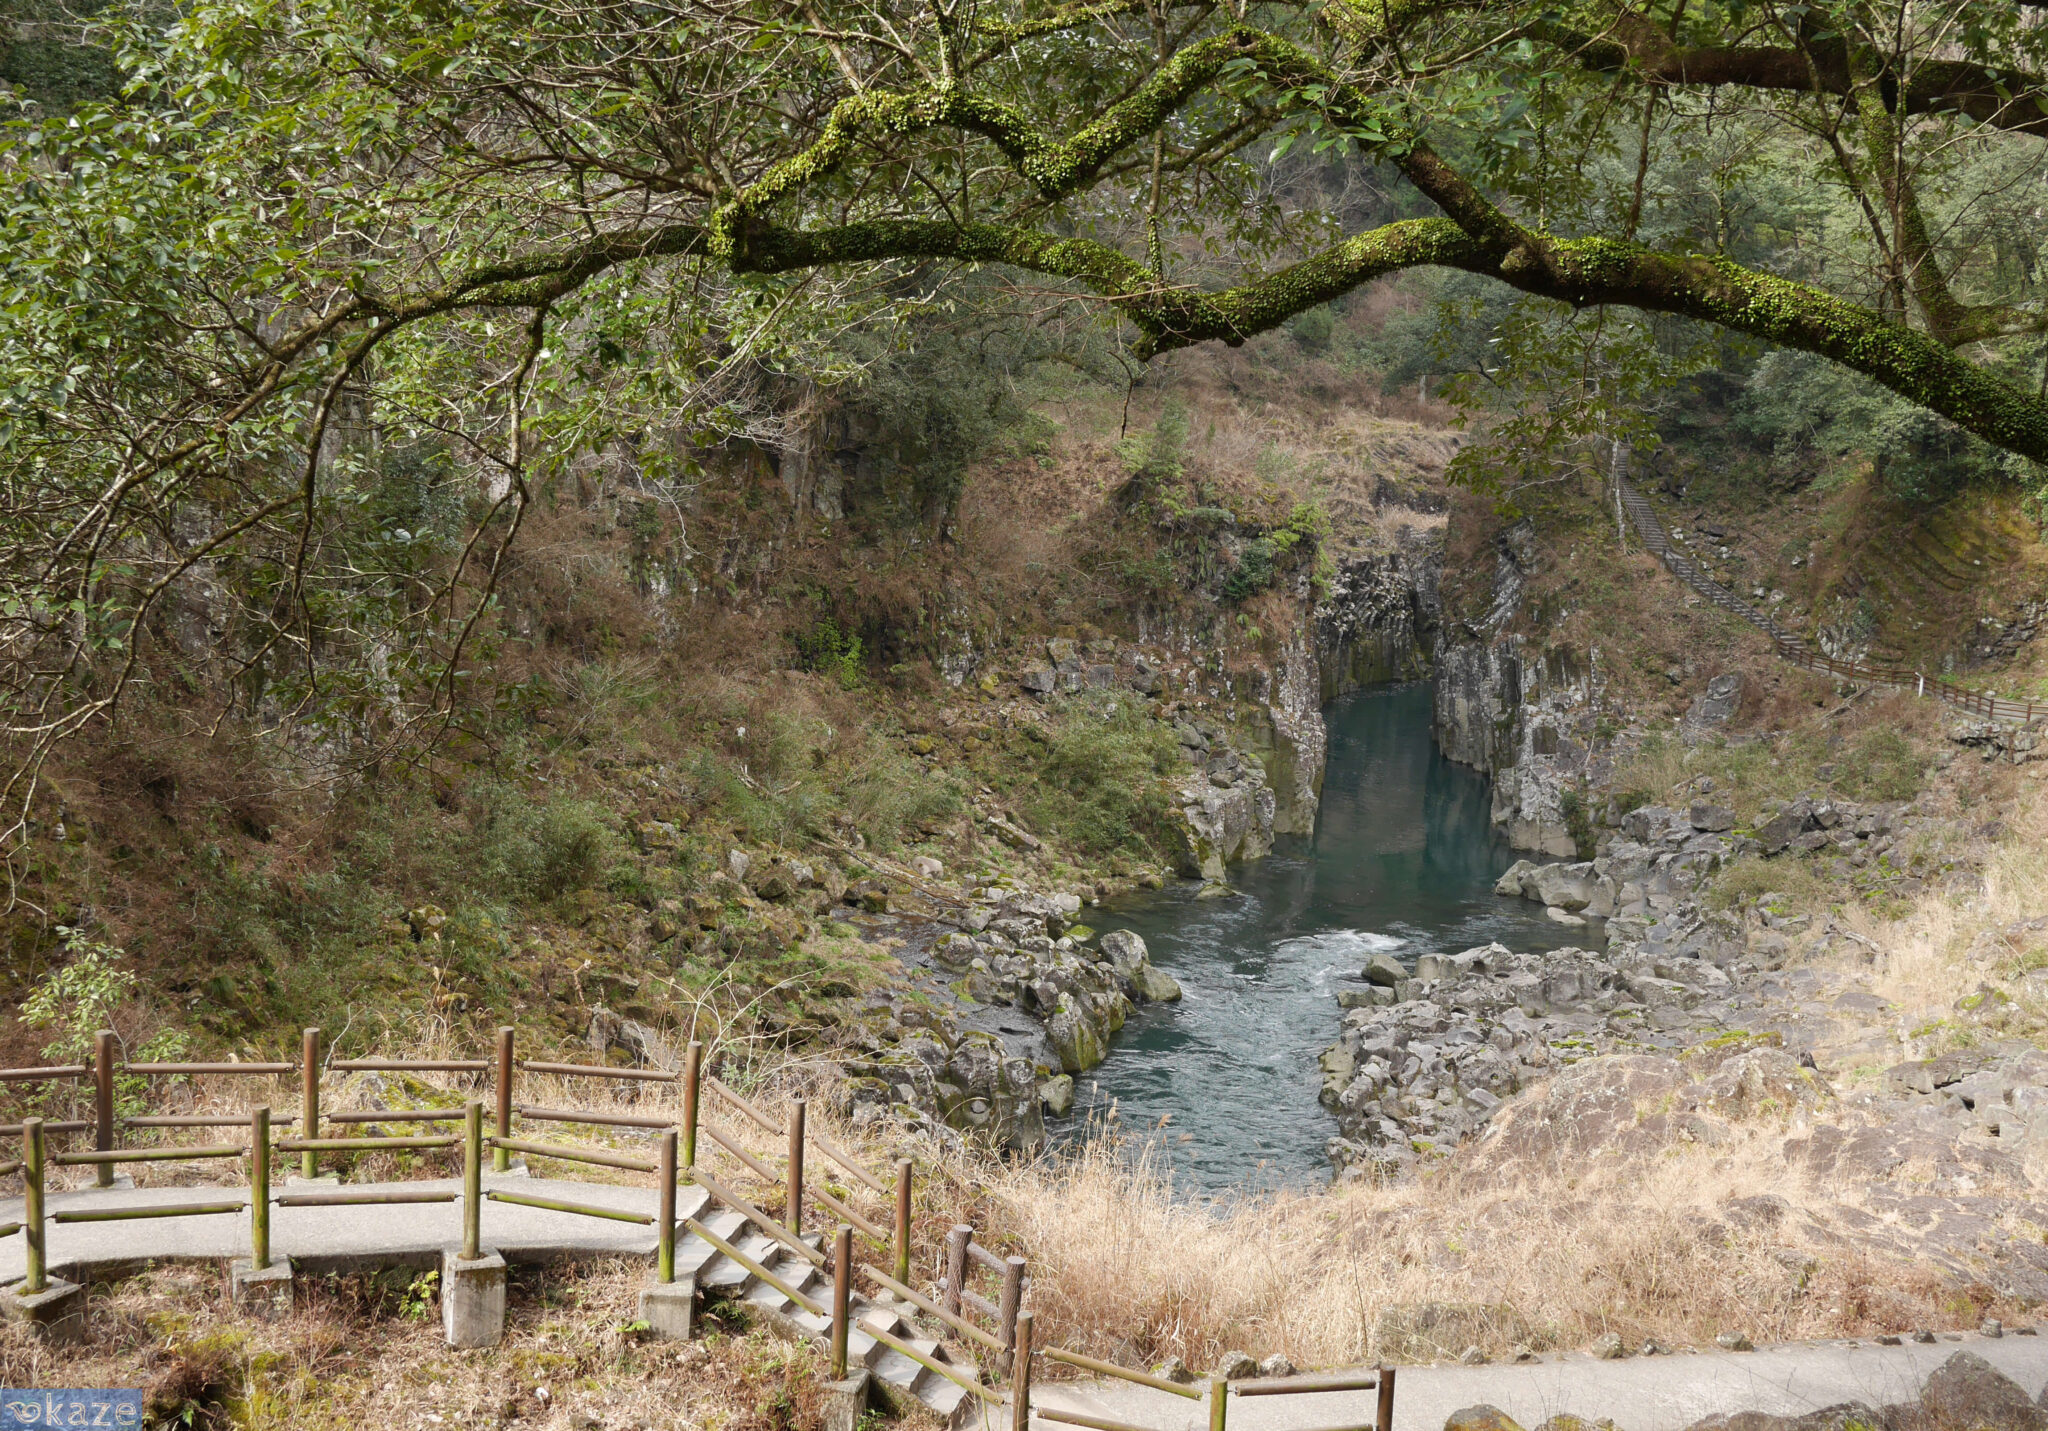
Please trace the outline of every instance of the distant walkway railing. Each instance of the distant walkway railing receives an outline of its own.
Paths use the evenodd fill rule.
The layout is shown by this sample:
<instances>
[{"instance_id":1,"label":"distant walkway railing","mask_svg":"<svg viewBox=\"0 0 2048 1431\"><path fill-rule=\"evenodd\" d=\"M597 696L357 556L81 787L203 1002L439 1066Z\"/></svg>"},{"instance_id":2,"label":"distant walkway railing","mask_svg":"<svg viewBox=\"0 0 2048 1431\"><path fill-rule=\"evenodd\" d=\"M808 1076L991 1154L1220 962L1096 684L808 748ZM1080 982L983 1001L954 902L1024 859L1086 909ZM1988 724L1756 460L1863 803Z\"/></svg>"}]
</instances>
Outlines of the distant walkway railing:
<instances>
[{"instance_id":1,"label":"distant walkway railing","mask_svg":"<svg viewBox=\"0 0 2048 1431\"><path fill-rule=\"evenodd\" d=\"M1778 657L1805 669L1865 683L1912 691L1919 696L1933 698L1992 721L2026 723L2048 718L2048 703L2019 701L1992 696L1904 667L1839 661L1814 649L1812 645L1708 575L1669 535L1650 503L1626 480L1618 481L1621 502L1646 549L1659 558L1672 575L1713 604L1728 611L1771 637Z\"/></svg>"}]
</instances>

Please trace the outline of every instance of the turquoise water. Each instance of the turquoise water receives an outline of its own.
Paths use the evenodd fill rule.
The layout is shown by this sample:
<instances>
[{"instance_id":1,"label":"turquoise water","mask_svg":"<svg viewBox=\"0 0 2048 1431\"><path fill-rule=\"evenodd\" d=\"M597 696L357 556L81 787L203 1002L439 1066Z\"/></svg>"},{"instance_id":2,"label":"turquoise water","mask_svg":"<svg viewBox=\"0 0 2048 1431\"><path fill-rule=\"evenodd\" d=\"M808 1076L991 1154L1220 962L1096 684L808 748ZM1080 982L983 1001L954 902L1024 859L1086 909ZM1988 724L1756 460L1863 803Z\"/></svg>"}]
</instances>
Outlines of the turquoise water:
<instances>
[{"instance_id":1,"label":"turquoise water","mask_svg":"<svg viewBox=\"0 0 2048 1431\"><path fill-rule=\"evenodd\" d=\"M1317 1056L1339 1033L1338 990L1363 988L1356 975L1371 952L1386 951L1409 966L1423 953L1461 950L1495 940L1517 949L1549 949L1573 943L1571 932L1544 918L1541 906L1491 893L1497 876L1517 857L1490 825L1487 781L1439 756L1431 736L1430 689L1416 685L1354 693L1325 709L1331 745L1317 834L1283 839L1267 858L1233 867L1229 876L1239 898L1197 900L1193 883L1114 903L1090 915L1099 929L1128 928L1146 938L1154 963L1183 983L1183 1002L1141 1009L1128 1021L1106 1062L1083 1076L1069 1137L1103 1126L1158 1140L1182 1186L1211 1191L1315 1183L1330 1175L1322 1148L1337 1126L1318 1102Z\"/></svg>"}]
</instances>

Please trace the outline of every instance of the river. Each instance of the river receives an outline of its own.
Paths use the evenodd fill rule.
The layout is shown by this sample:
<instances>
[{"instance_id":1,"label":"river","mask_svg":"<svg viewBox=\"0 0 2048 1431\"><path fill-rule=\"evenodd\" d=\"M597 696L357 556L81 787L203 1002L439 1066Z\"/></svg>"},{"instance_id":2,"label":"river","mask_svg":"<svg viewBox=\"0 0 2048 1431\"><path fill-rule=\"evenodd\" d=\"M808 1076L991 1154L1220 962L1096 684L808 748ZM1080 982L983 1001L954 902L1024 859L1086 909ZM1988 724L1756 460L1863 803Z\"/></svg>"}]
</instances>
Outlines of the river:
<instances>
[{"instance_id":1,"label":"river","mask_svg":"<svg viewBox=\"0 0 2048 1431\"><path fill-rule=\"evenodd\" d=\"M1516 856L1491 826L1486 779L1441 757L1431 736L1430 688L1421 684L1353 693L1325 708L1330 745L1317 833L1282 839L1268 857L1231 868L1236 897L1199 899L1193 883L1119 901L1090 915L1098 929L1130 928L1146 939L1154 963L1182 982L1184 1001L1139 1009L1128 1021L1105 1062L1081 1078L1076 1114L1055 1136L1076 1137L1104 1127L1158 1140L1180 1187L1211 1192L1321 1183L1330 1175L1322 1148L1337 1126L1319 1103L1318 1057L1340 1030L1336 992L1364 987L1358 974L1369 953L1384 950L1411 967L1421 953L1456 951L1498 940L1516 949L1550 949L1574 943L1573 932L1548 920L1534 903L1494 896L1491 885Z\"/></svg>"}]
</instances>

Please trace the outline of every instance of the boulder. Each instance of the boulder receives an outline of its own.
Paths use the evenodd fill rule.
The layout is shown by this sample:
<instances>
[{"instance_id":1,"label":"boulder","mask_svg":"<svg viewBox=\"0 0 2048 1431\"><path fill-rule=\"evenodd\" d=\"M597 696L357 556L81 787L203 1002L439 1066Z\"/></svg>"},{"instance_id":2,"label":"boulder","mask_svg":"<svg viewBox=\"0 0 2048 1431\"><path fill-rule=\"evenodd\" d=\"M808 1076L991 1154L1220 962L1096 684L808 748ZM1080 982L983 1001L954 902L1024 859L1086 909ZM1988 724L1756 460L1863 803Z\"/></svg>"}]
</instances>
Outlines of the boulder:
<instances>
[{"instance_id":1,"label":"boulder","mask_svg":"<svg viewBox=\"0 0 2048 1431\"><path fill-rule=\"evenodd\" d=\"M2048 1413L2035 1403L2022 1388L1979 1355L1959 1350L1929 1377L1920 1399L1934 1424L1943 1431L2048 1431Z\"/></svg>"},{"instance_id":2,"label":"boulder","mask_svg":"<svg viewBox=\"0 0 2048 1431\"><path fill-rule=\"evenodd\" d=\"M1185 992L1175 979L1147 963L1132 975L1129 981L1129 992L1134 1002L1143 1003L1179 1002Z\"/></svg>"},{"instance_id":3,"label":"boulder","mask_svg":"<svg viewBox=\"0 0 2048 1431\"><path fill-rule=\"evenodd\" d=\"M1258 1363L1259 1376L1266 1378L1280 1378L1293 1376L1296 1372L1295 1366L1284 1354L1274 1353Z\"/></svg>"},{"instance_id":4,"label":"boulder","mask_svg":"<svg viewBox=\"0 0 2048 1431\"><path fill-rule=\"evenodd\" d=\"M1065 1116L1072 1111L1075 1099L1075 1080L1070 1076L1061 1073L1039 1085L1038 1092L1045 1114L1057 1117Z\"/></svg>"},{"instance_id":5,"label":"boulder","mask_svg":"<svg viewBox=\"0 0 2048 1431\"><path fill-rule=\"evenodd\" d=\"M1688 817L1693 829L1702 832L1722 833L1733 829L1735 822L1735 812L1728 807L1702 802L1695 802L1690 806Z\"/></svg>"},{"instance_id":6,"label":"boulder","mask_svg":"<svg viewBox=\"0 0 2048 1431\"><path fill-rule=\"evenodd\" d=\"M1685 717L1685 724L1695 730L1724 725L1733 717L1740 703L1744 687L1743 677L1738 673L1724 673L1710 679L1704 692L1692 704Z\"/></svg>"},{"instance_id":7,"label":"boulder","mask_svg":"<svg viewBox=\"0 0 2048 1431\"><path fill-rule=\"evenodd\" d=\"M1153 1374L1161 1379L1182 1385L1193 1383L1198 1379L1181 1358L1173 1356L1154 1367Z\"/></svg>"},{"instance_id":8,"label":"boulder","mask_svg":"<svg viewBox=\"0 0 2048 1431\"><path fill-rule=\"evenodd\" d=\"M1592 901L1599 888L1591 861L1540 866L1524 879L1523 890L1525 896L1539 900L1543 904L1574 912L1585 909Z\"/></svg>"},{"instance_id":9,"label":"boulder","mask_svg":"<svg viewBox=\"0 0 2048 1431\"><path fill-rule=\"evenodd\" d=\"M1524 1431L1519 1423L1499 1409L1487 1404L1479 1404L1454 1411L1444 1422L1444 1431Z\"/></svg>"},{"instance_id":10,"label":"boulder","mask_svg":"<svg viewBox=\"0 0 2048 1431\"><path fill-rule=\"evenodd\" d=\"M1212 1375L1230 1381L1250 1379L1258 1374L1258 1364L1246 1353L1240 1350L1233 1350L1225 1353L1212 1371Z\"/></svg>"},{"instance_id":11,"label":"boulder","mask_svg":"<svg viewBox=\"0 0 2048 1431\"><path fill-rule=\"evenodd\" d=\"M1106 1037L1071 994L1062 992L1054 1012L1046 1019L1046 1034L1063 1071L1069 1074L1082 1072L1101 1063L1107 1054Z\"/></svg>"},{"instance_id":12,"label":"boulder","mask_svg":"<svg viewBox=\"0 0 2048 1431\"><path fill-rule=\"evenodd\" d=\"M1534 861L1524 859L1516 861L1499 879L1494 886L1494 893L1501 896L1518 897L1525 894L1524 880L1539 867Z\"/></svg>"},{"instance_id":13,"label":"boulder","mask_svg":"<svg viewBox=\"0 0 2048 1431\"><path fill-rule=\"evenodd\" d=\"M1395 987L1409 979L1408 971L1397 961L1383 953L1375 953L1367 961L1362 970L1362 977L1372 984L1388 987Z\"/></svg>"}]
</instances>

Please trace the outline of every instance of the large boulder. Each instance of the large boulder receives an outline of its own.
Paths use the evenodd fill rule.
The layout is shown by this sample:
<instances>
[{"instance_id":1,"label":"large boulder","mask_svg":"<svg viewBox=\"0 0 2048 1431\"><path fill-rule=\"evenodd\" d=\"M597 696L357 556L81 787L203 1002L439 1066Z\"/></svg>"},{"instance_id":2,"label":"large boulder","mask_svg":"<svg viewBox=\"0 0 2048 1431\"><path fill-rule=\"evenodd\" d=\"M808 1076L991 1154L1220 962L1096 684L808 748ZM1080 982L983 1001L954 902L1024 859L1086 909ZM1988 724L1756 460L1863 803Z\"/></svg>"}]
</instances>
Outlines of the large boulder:
<instances>
[{"instance_id":1,"label":"large boulder","mask_svg":"<svg viewBox=\"0 0 2048 1431\"><path fill-rule=\"evenodd\" d=\"M1545 905L1569 911L1585 910L1600 890L1591 862L1541 865L1524 877L1523 890L1525 897L1533 898Z\"/></svg>"},{"instance_id":2,"label":"large boulder","mask_svg":"<svg viewBox=\"0 0 2048 1431\"><path fill-rule=\"evenodd\" d=\"M1176 1002L1184 996L1178 982L1150 964L1148 949L1141 937L1129 931L1117 930L1103 935L1098 946L1102 956L1115 972L1127 995L1136 1003Z\"/></svg>"},{"instance_id":3,"label":"large boulder","mask_svg":"<svg viewBox=\"0 0 2048 1431\"><path fill-rule=\"evenodd\" d=\"M1087 1009L1070 993L1062 992L1055 1010L1046 1020L1046 1034L1063 1071L1070 1074L1082 1072L1102 1062L1107 1053L1107 1033L1090 1017Z\"/></svg>"},{"instance_id":4,"label":"large boulder","mask_svg":"<svg viewBox=\"0 0 2048 1431\"><path fill-rule=\"evenodd\" d=\"M2048 1431L2048 1413L2035 1403L2022 1388L1979 1355L1959 1350L1931 1375L1922 1392L1921 1401L1937 1431Z\"/></svg>"}]
</instances>

